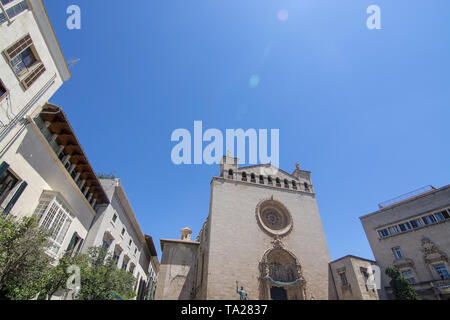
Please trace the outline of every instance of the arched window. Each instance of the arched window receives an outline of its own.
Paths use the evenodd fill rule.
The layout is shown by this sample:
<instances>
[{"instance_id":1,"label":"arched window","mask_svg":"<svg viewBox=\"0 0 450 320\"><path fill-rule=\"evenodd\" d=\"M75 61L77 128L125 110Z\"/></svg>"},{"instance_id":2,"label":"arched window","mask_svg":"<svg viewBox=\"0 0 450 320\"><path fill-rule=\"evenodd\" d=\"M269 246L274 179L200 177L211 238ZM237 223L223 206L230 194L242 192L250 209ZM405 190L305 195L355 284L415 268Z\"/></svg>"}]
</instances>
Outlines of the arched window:
<instances>
[{"instance_id":1,"label":"arched window","mask_svg":"<svg viewBox=\"0 0 450 320\"><path fill-rule=\"evenodd\" d=\"M228 178L233 179L233 170L231 169L229 169L228 174Z\"/></svg>"},{"instance_id":2,"label":"arched window","mask_svg":"<svg viewBox=\"0 0 450 320\"><path fill-rule=\"evenodd\" d=\"M264 179L263 175L260 175L259 178L259 182L260 184L264 184Z\"/></svg>"},{"instance_id":3,"label":"arched window","mask_svg":"<svg viewBox=\"0 0 450 320\"><path fill-rule=\"evenodd\" d=\"M253 172L251 175L251 182L256 182L255 174Z\"/></svg>"},{"instance_id":4,"label":"arched window","mask_svg":"<svg viewBox=\"0 0 450 320\"><path fill-rule=\"evenodd\" d=\"M247 181L247 176L246 172L243 172L242 175L242 181Z\"/></svg>"},{"instance_id":5,"label":"arched window","mask_svg":"<svg viewBox=\"0 0 450 320\"><path fill-rule=\"evenodd\" d=\"M297 189L297 186L295 181L293 179L292 181L292 185L293 189Z\"/></svg>"},{"instance_id":6,"label":"arched window","mask_svg":"<svg viewBox=\"0 0 450 320\"><path fill-rule=\"evenodd\" d=\"M268 179L268 184L271 185L273 184L273 181L271 176L269 174Z\"/></svg>"},{"instance_id":7,"label":"arched window","mask_svg":"<svg viewBox=\"0 0 450 320\"><path fill-rule=\"evenodd\" d=\"M281 183L279 178L276 178L276 186L281 187Z\"/></svg>"},{"instance_id":8,"label":"arched window","mask_svg":"<svg viewBox=\"0 0 450 320\"><path fill-rule=\"evenodd\" d=\"M305 191L310 191L310 189L308 183L304 182L306 183L304 183Z\"/></svg>"},{"instance_id":9,"label":"arched window","mask_svg":"<svg viewBox=\"0 0 450 320\"><path fill-rule=\"evenodd\" d=\"M289 183L287 179L284 179L284 186L285 188L289 188Z\"/></svg>"}]
</instances>

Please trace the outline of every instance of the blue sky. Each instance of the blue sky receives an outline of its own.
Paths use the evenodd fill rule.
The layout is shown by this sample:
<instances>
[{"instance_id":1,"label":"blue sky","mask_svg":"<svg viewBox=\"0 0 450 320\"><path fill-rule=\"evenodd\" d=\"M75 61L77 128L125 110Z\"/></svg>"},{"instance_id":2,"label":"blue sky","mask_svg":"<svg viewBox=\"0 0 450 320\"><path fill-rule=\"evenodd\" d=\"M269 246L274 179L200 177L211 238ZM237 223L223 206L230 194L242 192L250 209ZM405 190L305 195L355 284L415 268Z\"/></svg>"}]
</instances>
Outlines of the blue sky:
<instances>
[{"instance_id":1,"label":"blue sky","mask_svg":"<svg viewBox=\"0 0 450 320\"><path fill-rule=\"evenodd\" d=\"M144 232L153 236L158 250L160 238L178 238L180 229L189 225L196 235L208 214L210 180L220 172L217 165L173 165L170 153L175 144L169 140L174 129L183 128L193 131L194 120L202 120L204 128L231 129L280 129L280 168L292 172L297 161L303 169L312 171L312 178L332 260L347 254L373 257L358 217L376 210L378 203L428 184L440 187L450 183L449 163L450 77L450 4L448 0L420 1L398 0L295 0L290 1L244 0L168 0L162 1L44 0L47 10L67 60L80 59L71 69L73 76L50 101L64 108L95 170L120 177ZM82 30L66 29L66 8L73 3L82 9ZM380 5L382 30L368 30L366 8L373 4ZM288 13L287 21L277 18L281 9ZM257 86L250 86L251 77L259 79Z\"/></svg>"}]
</instances>

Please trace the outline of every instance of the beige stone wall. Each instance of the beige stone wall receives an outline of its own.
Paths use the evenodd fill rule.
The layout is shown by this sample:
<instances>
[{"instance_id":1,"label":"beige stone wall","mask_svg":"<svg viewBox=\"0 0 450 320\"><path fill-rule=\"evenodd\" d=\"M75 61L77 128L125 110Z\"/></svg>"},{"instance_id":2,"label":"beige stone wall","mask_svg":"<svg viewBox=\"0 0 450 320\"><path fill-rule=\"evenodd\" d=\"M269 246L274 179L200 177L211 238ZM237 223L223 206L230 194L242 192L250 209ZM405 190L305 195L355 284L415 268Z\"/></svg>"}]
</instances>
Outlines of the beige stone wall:
<instances>
[{"instance_id":1,"label":"beige stone wall","mask_svg":"<svg viewBox=\"0 0 450 320\"><path fill-rule=\"evenodd\" d=\"M370 271L373 263L366 260L355 258L357 257L348 256L330 263L330 266L337 294L337 299L342 300L378 300L378 292L366 286L366 280L363 275L360 268L364 268ZM340 275L341 272L344 272L348 283L345 286L342 282Z\"/></svg>"},{"instance_id":2,"label":"beige stone wall","mask_svg":"<svg viewBox=\"0 0 450 320\"><path fill-rule=\"evenodd\" d=\"M425 285L420 285L439 279L433 269L433 264L426 263L424 256L424 248L422 244L422 239L427 238L431 240L443 255L450 256L450 220L445 221L404 232L395 235L380 239L377 232L378 228L387 226L416 217L441 211L443 209L450 209L450 186L446 186L436 191L384 209L369 215L360 218L375 258L381 269L382 283L383 287L388 287L390 279L384 273L387 266L395 265L402 266L407 269L412 269L417 283L416 290L425 288ZM405 259L398 260L394 256L392 250L395 247L400 247ZM433 292L423 293L423 299L434 299ZM438 262L439 263L444 263L450 272L450 266L448 261Z\"/></svg>"},{"instance_id":3,"label":"beige stone wall","mask_svg":"<svg viewBox=\"0 0 450 320\"><path fill-rule=\"evenodd\" d=\"M323 229L314 194L301 192L226 179L215 177L211 184L210 227L207 299L239 299L236 289L236 280L247 291L250 299L258 299L260 295L259 264L266 250L272 248L273 237L263 232L257 222L255 211L259 202L272 198L280 202L289 210L293 219L293 228L290 234L282 239L286 249L295 254L302 267L303 275L307 283L307 298L313 295L315 299L328 299L329 283L329 276L328 265L330 258Z\"/></svg>"},{"instance_id":4,"label":"beige stone wall","mask_svg":"<svg viewBox=\"0 0 450 320\"><path fill-rule=\"evenodd\" d=\"M196 271L195 268L198 244L192 244L188 243L167 241L161 240L164 244L158 277L158 281L155 296L155 300L188 300L192 299L193 285Z\"/></svg>"}]
</instances>

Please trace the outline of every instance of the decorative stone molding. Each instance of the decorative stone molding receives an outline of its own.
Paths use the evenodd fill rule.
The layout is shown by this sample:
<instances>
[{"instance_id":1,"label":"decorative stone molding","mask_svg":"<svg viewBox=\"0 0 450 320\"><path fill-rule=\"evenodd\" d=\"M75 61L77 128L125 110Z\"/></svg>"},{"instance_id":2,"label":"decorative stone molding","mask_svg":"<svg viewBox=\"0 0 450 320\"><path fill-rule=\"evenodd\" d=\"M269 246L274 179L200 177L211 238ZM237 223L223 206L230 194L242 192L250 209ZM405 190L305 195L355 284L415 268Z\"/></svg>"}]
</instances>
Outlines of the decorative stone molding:
<instances>
[{"instance_id":1,"label":"decorative stone molding","mask_svg":"<svg viewBox=\"0 0 450 320\"><path fill-rule=\"evenodd\" d=\"M448 256L437 247L435 243L428 238L424 237L423 239L422 237L422 251L424 254L424 260L426 264L429 264L437 262L448 262Z\"/></svg>"},{"instance_id":2,"label":"decorative stone molding","mask_svg":"<svg viewBox=\"0 0 450 320\"><path fill-rule=\"evenodd\" d=\"M292 231L293 225L293 220L291 215L288 209L280 202L274 199L272 194L272 196L270 199L262 200L256 207L255 213L258 224L263 231L269 235L278 239L287 235Z\"/></svg>"}]
</instances>

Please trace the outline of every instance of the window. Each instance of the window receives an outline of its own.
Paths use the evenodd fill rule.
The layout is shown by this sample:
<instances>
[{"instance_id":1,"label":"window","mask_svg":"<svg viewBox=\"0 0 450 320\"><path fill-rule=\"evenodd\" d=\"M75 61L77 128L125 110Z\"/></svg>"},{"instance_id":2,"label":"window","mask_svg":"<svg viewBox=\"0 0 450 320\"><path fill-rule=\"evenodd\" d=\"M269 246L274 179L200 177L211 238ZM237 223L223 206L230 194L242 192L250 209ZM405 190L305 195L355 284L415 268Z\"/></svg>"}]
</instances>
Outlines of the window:
<instances>
[{"instance_id":1,"label":"window","mask_svg":"<svg viewBox=\"0 0 450 320\"><path fill-rule=\"evenodd\" d=\"M36 62L36 59L31 49L32 48L27 48L16 56L15 58L10 61L12 67L14 71L17 75L20 75L27 72L26 71Z\"/></svg>"},{"instance_id":2,"label":"window","mask_svg":"<svg viewBox=\"0 0 450 320\"><path fill-rule=\"evenodd\" d=\"M391 235L392 235L396 234L400 232L398 226L393 226L388 228Z\"/></svg>"},{"instance_id":3,"label":"window","mask_svg":"<svg viewBox=\"0 0 450 320\"><path fill-rule=\"evenodd\" d=\"M10 7L11 8L6 9L6 13L9 19L11 19L18 15L22 12L28 9L28 6L27 1L23 1L19 3ZM0 11L0 24L6 22L7 20L3 12ZM1 0L1 1L4 6L16 0Z\"/></svg>"},{"instance_id":4,"label":"window","mask_svg":"<svg viewBox=\"0 0 450 320\"><path fill-rule=\"evenodd\" d=\"M289 183L287 179L284 179L284 186L285 188L289 188Z\"/></svg>"},{"instance_id":5,"label":"window","mask_svg":"<svg viewBox=\"0 0 450 320\"><path fill-rule=\"evenodd\" d=\"M415 219L415 220L410 221L411 225L413 228L417 228L421 226L422 224L420 220L419 219Z\"/></svg>"},{"instance_id":6,"label":"window","mask_svg":"<svg viewBox=\"0 0 450 320\"><path fill-rule=\"evenodd\" d=\"M232 180L233 176L233 171L231 168L228 172L228 178L231 178Z\"/></svg>"},{"instance_id":7,"label":"window","mask_svg":"<svg viewBox=\"0 0 450 320\"><path fill-rule=\"evenodd\" d=\"M128 266L129 260L126 256L123 260L122 265L121 269L122 268L124 270L126 270Z\"/></svg>"},{"instance_id":8,"label":"window","mask_svg":"<svg viewBox=\"0 0 450 320\"><path fill-rule=\"evenodd\" d=\"M364 278L364 280L366 291L369 291L368 281L369 279L368 269L363 267L360 267L360 270Z\"/></svg>"},{"instance_id":9,"label":"window","mask_svg":"<svg viewBox=\"0 0 450 320\"><path fill-rule=\"evenodd\" d=\"M268 184L272 185L273 183L272 177L270 176L268 176Z\"/></svg>"},{"instance_id":10,"label":"window","mask_svg":"<svg viewBox=\"0 0 450 320\"><path fill-rule=\"evenodd\" d=\"M6 167L4 172L3 173L0 177L0 204L2 204L11 192L17 185L19 181L19 179L10 172Z\"/></svg>"},{"instance_id":11,"label":"window","mask_svg":"<svg viewBox=\"0 0 450 320\"><path fill-rule=\"evenodd\" d=\"M414 279L413 274L411 270L409 269L407 270L405 270L401 272L403 277L407 279L410 284L415 284L416 282L415 277Z\"/></svg>"},{"instance_id":12,"label":"window","mask_svg":"<svg viewBox=\"0 0 450 320\"><path fill-rule=\"evenodd\" d=\"M438 265L440 266L435 266L435 269L440 278L440 279L444 280L446 279L450 279L450 275L449 275L448 271L444 265Z\"/></svg>"},{"instance_id":13,"label":"window","mask_svg":"<svg viewBox=\"0 0 450 320\"><path fill-rule=\"evenodd\" d=\"M403 254L400 248L401 247L394 247L396 248L392 248L393 253L395 258L397 259L401 259L403 258Z\"/></svg>"},{"instance_id":14,"label":"window","mask_svg":"<svg viewBox=\"0 0 450 320\"><path fill-rule=\"evenodd\" d=\"M379 230L378 233L381 239L382 238L389 236L388 230L386 229L381 229L383 230Z\"/></svg>"},{"instance_id":15,"label":"window","mask_svg":"<svg viewBox=\"0 0 450 320\"><path fill-rule=\"evenodd\" d=\"M295 181L293 179L292 184L293 189L297 189L297 186Z\"/></svg>"},{"instance_id":16,"label":"window","mask_svg":"<svg viewBox=\"0 0 450 320\"><path fill-rule=\"evenodd\" d=\"M339 275L341 280L342 286L347 286L348 284L347 278L346 277L346 273L344 272L340 272Z\"/></svg>"},{"instance_id":17,"label":"window","mask_svg":"<svg viewBox=\"0 0 450 320\"><path fill-rule=\"evenodd\" d=\"M20 197L27 186L27 182L21 180L9 170L9 164L3 161L0 165L0 207L3 211L4 214L9 214L11 210L17 201Z\"/></svg>"},{"instance_id":18,"label":"window","mask_svg":"<svg viewBox=\"0 0 450 320\"><path fill-rule=\"evenodd\" d=\"M251 173L251 182L255 183L256 181L255 174L253 173Z\"/></svg>"},{"instance_id":19,"label":"window","mask_svg":"<svg viewBox=\"0 0 450 320\"><path fill-rule=\"evenodd\" d=\"M276 186L281 187L280 179L278 178L276 178Z\"/></svg>"},{"instance_id":20,"label":"window","mask_svg":"<svg viewBox=\"0 0 450 320\"><path fill-rule=\"evenodd\" d=\"M263 175L260 175L259 178L259 182L260 184L264 184L264 179Z\"/></svg>"},{"instance_id":21,"label":"window","mask_svg":"<svg viewBox=\"0 0 450 320\"><path fill-rule=\"evenodd\" d=\"M5 86L1 80L0 78L0 101L5 97L8 91Z\"/></svg>"},{"instance_id":22,"label":"window","mask_svg":"<svg viewBox=\"0 0 450 320\"><path fill-rule=\"evenodd\" d=\"M113 223L115 223L117 219L117 214L114 214L112 220Z\"/></svg>"},{"instance_id":23,"label":"window","mask_svg":"<svg viewBox=\"0 0 450 320\"><path fill-rule=\"evenodd\" d=\"M246 172L243 172L242 175L242 181L247 181L247 176Z\"/></svg>"},{"instance_id":24,"label":"window","mask_svg":"<svg viewBox=\"0 0 450 320\"><path fill-rule=\"evenodd\" d=\"M132 244L132 240L130 240L129 242L129 246L130 248Z\"/></svg>"},{"instance_id":25,"label":"window","mask_svg":"<svg viewBox=\"0 0 450 320\"><path fill-rule=\"evenodd\" d=\"M125 232L125 228L123 228L121 232L121 235L124 236Z\"/></svg>"},{"instance_id":26,"label":"window","mask_svg":"<svg viewBox=\"0 0 450 320\"><path fill-rule=\"evenodd\" d=\"M438 220L443 221L450 218L449 214L445 209L444 211L437 213L436 216L438 219Z\"/></svg>"},{"instance_id":27,"label":"window","mask_svg":"<svg viewBox=\"0 0 450 320\"><path fill-rule=\"evenodd\" d=\"M135 256L137 252L137 248L135 248L134 252Z\"/></svg>"},{"instance_id":28,"label":"window","mask_svg":"<svg viewBox=\"0 0 450 320\"><path fill-rule=\"evenodd\" d=\"M4 51L4 53L8 60L12 69L20 80L26 91L45 71L45 67L40 61L35 50L32 39L31 39L30 35L27 35L21 39Z\"/></svg>"},{"instance_id":29,"label":"window","mask_svg":"<svg viewBox=\"0 0 450 320\"><path fill-rule=\"evenodd\" d=\"M305 191L309 191L310 189L308 183L305 182L304 185Z\"/></svg>"},{"instance_id":30,"label":"window","mask_svg":"<svg viewBox=\"0 0 450 320\"><path fill-rule=\"evenodd\" d=\"M400 224L399 223L400 230L403 232L411 229L411 224L410 226L409 222L404 223Z\"/></svg>"},{"instance_id":31,"label":"window","mask_svg":"<svg viewBox=\"0 0 450 320\"><path fill-rule=\"evenodd\" d=\"M432 224L438 221L436 219L433 214L428 216L422 218L422 219L426 226L427 225Z\"/></svg>"},{"instance_id":32,"label":"window","mask_svg":"<svg viewBox=\"0 0 450 320\"><path fill-rule=\"evenodd\" d=\"M65 238L74 216L70 211L63 201L56 196L49 198L48 195L44 195L41 199L35 211L38 219L38 223L40 227L49 232L50 236L49 235L50 244L48 251L51 255L56 256L58 253Z\"/></svg>"},{"instance_id":33,"label":"window","mask_svg":"<svg viewBox=\"0 0 450 320\"><path fill-rule=\"evenodd\" d=\"M66 256L73 256L78 254L81 249L82 245L84 240L79 236L77 232L74 232L74 233L70 242L67 248L66 252Z\"/></svg>"}]
</instances>

